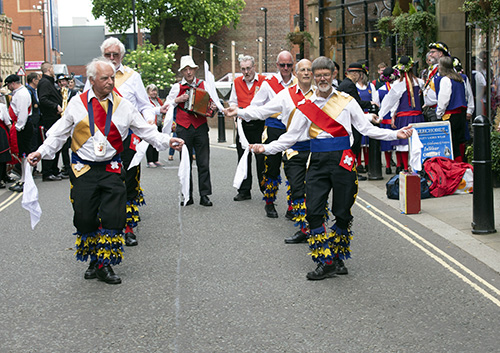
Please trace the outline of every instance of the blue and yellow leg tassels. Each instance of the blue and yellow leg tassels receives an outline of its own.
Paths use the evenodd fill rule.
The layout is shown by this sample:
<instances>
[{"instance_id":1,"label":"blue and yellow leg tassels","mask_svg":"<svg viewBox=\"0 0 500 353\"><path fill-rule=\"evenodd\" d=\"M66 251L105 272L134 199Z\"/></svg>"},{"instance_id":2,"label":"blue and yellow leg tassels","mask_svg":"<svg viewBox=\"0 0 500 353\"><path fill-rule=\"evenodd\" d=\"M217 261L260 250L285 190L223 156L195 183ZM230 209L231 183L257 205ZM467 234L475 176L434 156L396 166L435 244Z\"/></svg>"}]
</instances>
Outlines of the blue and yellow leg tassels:
<instances>
[{"instance_id":1,"label":"blue and yellow leg tassels","mask_svg":"<svg viewBox=\"0 0 500 353\"><path fill-rule=\"evenodd\" d=\"M136 227L139 221L140 221L139 210L139 206L141 206L145 204L142 187L141 189L140 187L139 190L138 194L134 199L127 201L126 206L126 226L130 226L132 228Z\"/></svg>"},{"instance_id":2,"label":"blue and yellow leg tassels","mask_svg":"<svg viewBox=\"0 0 500 353\"><path fill-rule=\"evenodd\" d=\"M123 249L124 239L121 230L100 229L97 231L83 234L79 232L74 234L78 236L75 244L76 250L75 254L78 261L87 261L90 255L90 260L93 261L97 260L98 264L109 265L116 265L122 262L123 256Z\"/></svg>"},{"instance_id":3,"label":"blue and yellow leg tassels","mask_svg":"<svg viewBox=\"0 0 500 353\"><path fill-rule=\"evenodd\" d=\"M273 203L276 199L277 194L279 187L281 183L281 176L277 176L279 177L276 179L272 179L265 177L263 179L261 183L261 184L263 188L263 193L264 195L263 200L267 203Z\"/></svg>"},{"instance_id":4,"label":"blue and yellow leg tassels","mask_svg":"<svg viewBox=\"0 0 500 353\"><path fill-rule=\"evenodd\" d=\"M314 262L323 263L329 262L338 257L343 260L350 258L350 242L352 238L352 233L350 229L341 229L335 223L328 232L324 225L318 228L311 230L308 239L309 247L311 251L308 255L311 255Z\"/></svg>"},{"instance_id":5,"label":"blue and yellow leg tassels","mask_svg":"<svg viewBox=\"0 0 500 353\"><path fill-rule=\"evenodd\" d=\"M293 220L296 223L293 225L300 227L301 230L305 230L308 226L306 220L306 207L305 198L295 200L291 203L293 215L294 215Z\"/></svg>"}]
</instances>

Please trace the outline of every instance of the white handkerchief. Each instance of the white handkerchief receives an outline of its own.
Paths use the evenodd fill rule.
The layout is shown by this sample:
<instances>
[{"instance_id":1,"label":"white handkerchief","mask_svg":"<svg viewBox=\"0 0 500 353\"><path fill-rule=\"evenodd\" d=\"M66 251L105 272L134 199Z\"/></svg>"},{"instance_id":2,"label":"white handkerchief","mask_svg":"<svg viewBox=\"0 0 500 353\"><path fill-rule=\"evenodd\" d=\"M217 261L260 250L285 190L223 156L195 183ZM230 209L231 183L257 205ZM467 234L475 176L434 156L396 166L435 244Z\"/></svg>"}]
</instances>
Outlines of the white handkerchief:
<instances>
[{"instance_id":1,"label":"white handkerchief","mask_svg":"<svg viewBox=\"0 0 500 353\"><path fill-rule=\"evenodd\" d=\"M414 172L418 172L422 170L421 154L422 152L423 145L420 140L419 137L418 133L416 129L413 129L413 132L410 138L411 140L410 162L409 162L411 167Z\"/></svg>"},{"instance_id":2,"label":"white handkerchief","mask_svg":"<svg viewBox=\"0 0 500 353\"><path fill-rule=\"evenodd\" d=\"M212 100L216 105L220 112L221 112L225 109L224 108L220 102L215 86L215 82L214 75L210 72L208 63L205 60L204 64L205 76L205 86L204 84L205 89L209 94L209 95Z\"/></svg>"},{"instance_id":3,"label":"white handkerchief","mask_svg":"<svg viewBox=\"0 0 500 353\"><path fill-rule=\"evenodd\" d=\"M248 145L247 146L238 164L233 182L233 188L234 186L237 190L238 189L240 188L241 184L247 177L248 160L248 156L250 152Z\"/></svg>"},{"instance_id":4,"label":"white handkerchief","mask_svg":"<svg viewBox=\"0 0 500 353\"><path fill-rule=\"evenodd\" d=\"M181 161L179 166L178 175L181 186L181 190L184 200L184 204L188 201L190 197L189 193L190 181L190 167L189 152L186 145L184 144L181 151Z\"/></svg>"},{"instance_id":5,"label":"white handkerchief","mask_svg":"<svg viewBox=\"0 0 500 353\"><path fill-rule=\"evenodd\" d=\"M38 201L38 190L36 186L32 177L32 167L28 163L27 158L24 162L24 185L22 201L21 203L23 208L30 212L31 224L33 230L41 218L42 211Z\"/></svg>"},{"instance_id":6,"label":"white handkerchief","mask_svg":"<svg viewBox=\"0 0 500 353\"><path fill-rule=\"evenodd\" d=\"M162 133L170 135L172 131L172 126L174 114L175 107L170 106L165 116L164 123L162 130Z\"/></svg>"},{"instance_id":7,"label":"white handkerchief","mask_svg":"<svg viewBox=\"0 0 500 353\"><path fill-rule=\"evenodd\" d=\"M238 118L237 121L237 126L240 143L242 147L242 149L247 149L247 148L249 144L243 129L242 122L242 120Z\"/></svg>"},{"instance_id":8,"label":"white handkerchief","mask_svg":"<svg viewBox=\"0 0 500 353\"><path fill-rule=\"evenodd\" d=\"M127 170L129 170L134 167L140 164L141 160L143 159L149 145L145 140L142 140L136 147L136 152Z\"/></svg>"}]
</instances>

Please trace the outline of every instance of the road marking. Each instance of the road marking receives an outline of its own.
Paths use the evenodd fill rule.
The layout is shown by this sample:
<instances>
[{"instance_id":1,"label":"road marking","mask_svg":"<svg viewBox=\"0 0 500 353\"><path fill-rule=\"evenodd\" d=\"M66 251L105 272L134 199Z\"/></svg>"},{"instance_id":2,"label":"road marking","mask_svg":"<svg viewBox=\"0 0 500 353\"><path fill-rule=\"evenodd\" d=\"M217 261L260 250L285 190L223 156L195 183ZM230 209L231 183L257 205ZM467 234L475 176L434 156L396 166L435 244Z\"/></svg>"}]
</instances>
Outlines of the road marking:
<instances>
[{"instance_id":1,"label":"road marking","mask_svg":"<svg viewBox=\"0 0 500 353\"><path fill-rule=\"evenodd\" d=\"M17 193L13 193L11 196L1 203L0 204L0 212L2 211L18 200L22 195L23 193L21 192L19 193L15 192Z\"/></svg>"},{"instance_id":2,"label":"road marking","mask_svg":"<svg viewBox=\"0 0 500 353\"><path fill-rule=\"evenodd\" d=\"M443 251L413 231L363 199L357 196L357 200L365 204L365 207L356 203L356 205L376 219L394 231L402 237L417 247L463 281L473 288L500 308L500 300L486 291L450 265L446 261L450 262L488 289L493 292L496 296L500 297L500 290L495 287L485 280L473 272L454 258ZM374 211L383 216L383 218L375 214ZM435 254L428 249L432 249L436 254ZM386 221L390 220L393 224Z\"/></svg>"}]
</instances>

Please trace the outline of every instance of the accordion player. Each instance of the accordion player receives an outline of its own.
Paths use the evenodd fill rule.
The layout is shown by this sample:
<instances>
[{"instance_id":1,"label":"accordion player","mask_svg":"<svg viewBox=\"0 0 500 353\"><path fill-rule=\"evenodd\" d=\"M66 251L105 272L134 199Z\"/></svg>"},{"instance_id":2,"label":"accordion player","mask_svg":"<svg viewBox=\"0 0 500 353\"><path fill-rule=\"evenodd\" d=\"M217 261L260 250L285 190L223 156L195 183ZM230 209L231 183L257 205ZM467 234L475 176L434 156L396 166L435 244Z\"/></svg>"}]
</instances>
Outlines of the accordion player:
<instances>
[{"instance_id":1,"label":"accordion player","mask_svg":"<svg viewBox=\"0 0 500 353\"><path fill-rule=\"evenodd\" d=\"M210 107L210 97L207 91L203 89L197 87L195 88L191 88L186 92L190 98L185 102L184 107L185 110L205 117L209 117L213 116L214 112Z\"/></svg>"}]
</instances>

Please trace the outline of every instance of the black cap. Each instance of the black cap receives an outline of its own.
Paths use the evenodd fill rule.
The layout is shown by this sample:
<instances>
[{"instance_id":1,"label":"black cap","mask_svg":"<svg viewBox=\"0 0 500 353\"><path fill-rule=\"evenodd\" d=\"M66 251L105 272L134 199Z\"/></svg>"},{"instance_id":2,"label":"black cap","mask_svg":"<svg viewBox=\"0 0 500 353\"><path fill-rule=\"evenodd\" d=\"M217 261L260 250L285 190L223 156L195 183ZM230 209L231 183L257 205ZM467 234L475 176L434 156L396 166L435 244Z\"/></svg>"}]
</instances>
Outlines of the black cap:
<instances>
[{"instance_id":1,"label":"black cap","mask_svg":"<svg viewBox=\"0 0 500 353\"><path fill-rule=\"evenodd\" d=\"M434 42L429 44L428 47L429 49L433 49L440 50L444 55L449 56L450 56L449 48L448 47L444 42L441 42L437 41L439 42Z\"/></svg>"},{"instance_id":2,"label":"black cap","mask_svg":"<svg viewBox=\"0 0 500 353\"><path fill-rule=\"evenodd\" d=\"M7 86L7 84L15 82L21 82L21 79L18 75L12 74L8 76L7 76L4 81L4 86Z\"/></svg>"},{"instance_id":3,"label":"black cap","mask_svg":"<svg viewBox=\"0 0 500 353\"><path fill-rule=\"evenodd\" d=\"M361 63L355 62L356 63L351 63L348 67L347 72L359 71L364 72L365 72L365 70L362 65Z\"/></svg>"},{"instance_id":4,"label":"black cap","mask_svg":"<svg viewBox=\"0 0 500 353\"><path fill-rule=\"evenodd\" d=\"M64 79L69 80L69 77L64 74L58 74L56 77L56 79L57 81L64 80Z\"/></svg>"}]
</instances>

